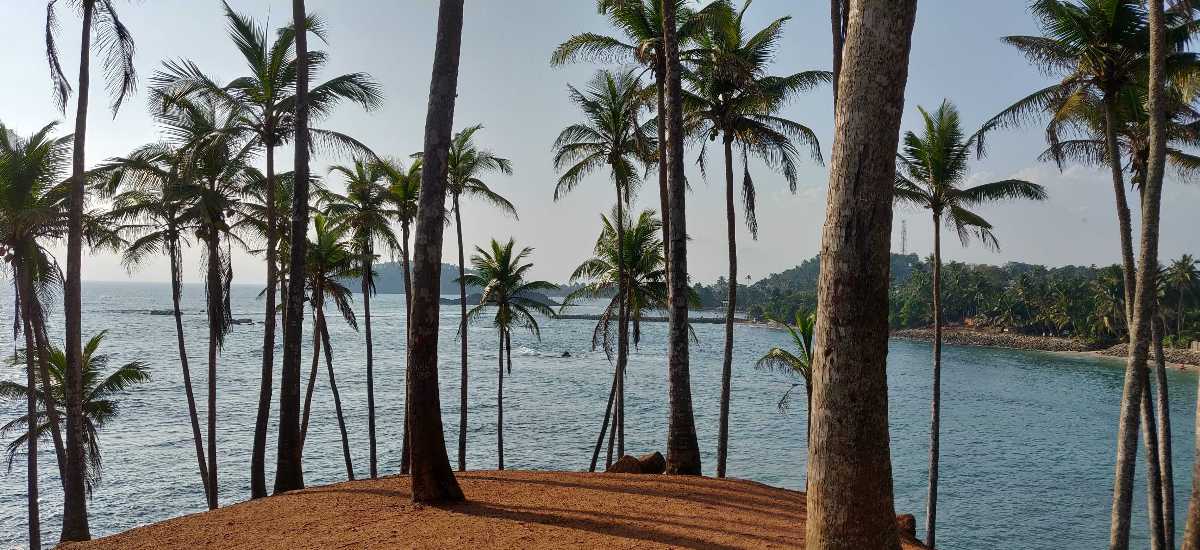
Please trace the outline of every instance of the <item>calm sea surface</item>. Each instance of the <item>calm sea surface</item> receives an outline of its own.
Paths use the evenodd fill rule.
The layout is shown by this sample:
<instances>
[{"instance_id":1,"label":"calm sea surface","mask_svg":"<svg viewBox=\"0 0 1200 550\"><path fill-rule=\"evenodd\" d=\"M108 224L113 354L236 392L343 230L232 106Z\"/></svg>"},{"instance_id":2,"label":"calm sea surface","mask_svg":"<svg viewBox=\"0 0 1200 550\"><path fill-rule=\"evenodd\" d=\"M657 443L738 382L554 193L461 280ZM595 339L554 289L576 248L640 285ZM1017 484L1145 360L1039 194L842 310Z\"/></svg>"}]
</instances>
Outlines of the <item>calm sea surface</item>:
<instances>
[{"instance_id":1,"label":"calm sea surface","mask_svg":"<svg viewBox=\"0 0 1200 550\"><path fill-rule=\"evenodd\" d=\"M1091 549L1105 546L1114 466L1115 430L1122 377L1120 362L1033 352L948 346L945 355L939 542L946 549L1025 548ZM110 330L103 350L121 362L141 359L151 366L154 381L121 398L119 417L101 433L105 474L89 505L93 535L100 536L204 509L178 363L172 317L149 312L170 308L168 284L84 283L84 335ZM586 470L611 381L611 367L603 353L590 351L591 321L545 320L540 341L524 333L513 334L513 374L505 380L506 466L513 469ZM754 360L772 346L789 344L785 333L751 326L736 326L729 470L731 476L797 489L804 486L806 421L801 400L786 416L775 407L789 380L752 369ZM249 458L259 384L262 303L257 300L258 286L234 287L233 317L255 319L255 325L235 325L219 361L218 442L221 504L231 504L249 497ZM897 513L914 513L922 527L927 464L931 350L927 344L893 340L889 356L891 436ZM403 390L403 295L380 295L373 300L379 451L383 474L398 471ZM627 446L634 453L663 449L666 430L665 323L646 323L641 346L631 357L627 386ZM469 330L471 369L468 468L495 468L496 332L482 325ZM329 319L339 388L347 415L356 474L368 475L364 338L339 319ZM714 472L722 336L721 325L697 324L698 343L692 346L692 387L705 474ZM323 366L314 398L314 414L305 451L305 478L312 485L344 481L345 472L331 396ZM1171 372L1169 376L1174 433L1177 514L1182 518L1188 502L1197 382L1193 374ZM456 453L458 380L457 306L442 307L441 387L448 447ZM22 547L26 530L24 458L18 458L7 473L0 469L0 547ZM202 286L186 285L184 309L189 351L198 398L204 394L206 335ZM45 541L56 541L61 518L61 488L54 472L52 445L41 446L41 507ZM12 355L12 297L0 293L3 354ZM24 412L24 401L0 401L0 422ZM24 374L6 364L0 367L0 378L24 381ZM273 478L275 414L273 410L267 483ZM1145 545L1144 518L1134 521L1139 547ZM1134 507L1141 513L1145 501L1140 480Z\"/></svg>"}]
</instances>

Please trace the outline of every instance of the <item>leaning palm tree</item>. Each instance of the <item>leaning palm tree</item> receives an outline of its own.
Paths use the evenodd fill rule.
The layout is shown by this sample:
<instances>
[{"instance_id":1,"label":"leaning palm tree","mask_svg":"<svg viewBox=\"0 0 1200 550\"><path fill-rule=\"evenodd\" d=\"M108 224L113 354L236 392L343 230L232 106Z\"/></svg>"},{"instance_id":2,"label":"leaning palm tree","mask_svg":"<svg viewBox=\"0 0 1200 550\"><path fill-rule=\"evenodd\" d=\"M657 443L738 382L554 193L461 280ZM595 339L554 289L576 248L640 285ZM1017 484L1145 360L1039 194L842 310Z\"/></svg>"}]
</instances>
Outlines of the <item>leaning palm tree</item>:
<instances>
[{"instance_id":1,"label":"leaning palm tree","mask_svg":"<svg viewBox=\"0 0 1200 550\"><path fill-rule=\"evenodd\" d=\"M363 315L365 328L370 477L377 478L373 351L370 308L370 296L375 292L374 263L377 247L382 247L382 251L393 253L402 246L390 224L400 213L393 203L394 199L383 171L377 163L362 159L356 159L351 166L337 165L330 168L331 173L340 173L346 180L346 194L327 193L322 196L325 206L325 212L333 222L349 231L353 253L358 257L363 302Z\"/></svg>"},{"instance_id":2,"label":"leaning palm tree","mask_svg":"<svg viewBox=\"0 0 1200 550\"><path fill-rule=\"evenodd\" d=\"M931 211L934 231L933 268L933 312L934 322L933 361L933 393L926 543L932 546L935 540L940 430L941 346L941 255L940 234L943 223L954 229L964 247L974 235L987 247L995 249L999 246L991 224L969 209L989 202L1017 199L1044 200L1047 196L1042 186L1023 180L1009 179L979 185L963 189L958 186L968 175L968 162L980 134L965 136L962 130L957 109L948 101L944 101L933 114L919 107L924 125L921 136L909 131L904 136L902 149L898 156L898 167L894 194L896 202L905 202Z\"/></svg>"},{"instance_id":3,"label":"leaning palm tree","mask_svg":"<svg viewBox=\"0 0 1200 550\"><path fill-rule=\"evenodd\" d=\"M578 266L569 279L570 284L583 283L581 287L564 297L561 309L569 308L582 300L608 298L608 302L593 331L592 348L602 347L611 361L615 315L619 316L621 303L628 303L628 315L633 328L632 337L635 347L640 343L640 324L645 313L652 310L665 310L667 306L667 288L662 244L657 235L660 223L653 210L643 211L635 221L624 219L623 243L618 242L615 208L611 218L602 214L602 230L593 250L593 256ZM614 401L616 386L611 389L602 427L595 446L589 470L595 470ZM623 299L618 290L622 270L620 266L625 268L626 293Z\"/></svg>"},{"instance_id":4,"label":"leaning palm tree","mask_svg":"<svg viewBox=\"0 0 1200 550\"><path fill-rule=\"evenodd\" d=\"M86 490L89 495L101 480L102 460L99 443L99 432L119 414L119 405L115 398L135 386L150 381L150 374L146 364L140 360L126 363L107 375L103 373L112 359L110 355L96 353L106 337L107 331L103 331L90 338L83 350L83 375L85 423L84 437ZM13 439L6 448L9 464L27 441L29 425L33 425L38 438L46 438L54 429L43 410L33 416L21 415L0 427L0 437L16 431L26 432ZM48 351L49 373L48 392L38 392L38 398L47 410L53 405L61 407L65 400L65 384L66 360L64 350L53 345ZM2 381L0 385L0 397L17 398L25 396L29 388L16 382ZM13 368L27 363L25 352L19 352L12 362Z\"/></svg>"},{"instance_id":5,"label":"leaning palm tree","mask_svg":"<svg viewBox=\"0 0 1200 550\"><path fill-rule=\"evenodd\" d=\"M524 263L533 252L533 248L526 247L514 253L515 240L511 239L503 245L492 238L489 251L476 246L476 251L471 260L475 273L464 274L461 279L467 283L482 289L480 302L467 313L467 321L474 321L482 317L494 307L492 322L498 333L497 440L498 470L504 470L503 417L503 385L506 350L509 368L511 373L511 332L514 327L524 328L540 339L540 331L534 313L553 317L553 311L543 302L533 296L534 291L555 289L557 285L544 281L527 281L526 274L533 267L533 263Z\"/></svg>"},{"instance_id":6,"label":"leaning palm tree","mask_svg":"<svg viewBox=\"0 0 1200 550\"><path fill-rule=\"evenodd\" d=\"M385 159L378 164L378 168L383 171L383 177L390 183L388 190L397 218L401 225L400 253L404 282L406 334L411 322L411 309L412 299L410 239L411 227L417 215L421 181L421 163L419 155L413 155L417 157L406 169L401 161L394 159ZM402 441L401 474L409 474L410 460L408 449L410 440L409 435L407 395L408 382L406 377L406 395L403 418Z\"/></svg>"},{"instance_id":7,"label":"leaning palm tree","mask_svg":"<svg viewBox=\"0 0 1200 550\"><path fill-rule=\"evenodd\" d=\"M798 386L804 385L806 412L811 418L812 392L812 368L813 354L812 345L816 316L815 312L796 311L795 324L791 325L775 319L770 320L786 328L792 341L795 351L778 347L773 347L755 362L755 368L779 373L801 381L793 384L781 397L777 405L780 411L785 411L790 408L791 394ZM805 440L809 439L811 432L811 419L810 417Z\"/></svg>"},{"instance_id":8,"label":"leaning palm tree","mask_svg":"<svg viewBox=\"0 0 1200 550\"><path fill-rule=\"evenodd\" d=\"M85 192L85 148L90 82L90 71L93 34L97 39L94 45L103 55L102 69L106 76L114 117L126 97L135 92L136 72L133 60L135 46L132 35L123 24L111 0L68 0L65 2L78 9L82 19L77 97L69 206L69 223L67 235L67 270L64 287L64 304L67 364L66 376L67 434L64 476L64 513L61 540L66 541L89 540L90 536L85 494L85 468L83 390L82 381L81 290L80 283L82 259ZM46 53L55 90L55 100L64 112L72 89L60 63L56 37L58 26L55 7L59 0L48 0L46 23Z\"/></svg>"},{"instance_id":9,"label":"leaning palm tree","mask_svg":"<svg viewBox=\"0 0 1200 550\"><path fill-rule=\"evenodd\" d=\"M243 57L248 73L222 86L190 60L168 61L154 77L155 82L168 89L174 97L201 94L216 98L236 106L243 116L239 123L252 136L256 147L265 150L267 206L274 204L275 182L275 149L291 141L295 132L295 109L298 75L295 49L297 36L294 24L276 30L274 41L270 40L267 29L245 14L236 13L226 2L223 3L230 38ZM265 452L271 400L275 342L276 290L280 233L273 229L266 233L267 290L265 294L264 332L260 394L251 461L251 498L267 496L265 477ZM382 88L367 73L348 73L313 85L307 96L313 119L327 115L342 101L352 101L370 110L382 105ZM309 128L314 145L363 153L370 151L357 141L338 132L316 128ZM308 50L306 57L309 75L317 73L326 61L325 52ZM324 40L324 24L319 18L309 15L304 23L310 32ZM271 206L264 211L266 227L274 228L278 210Z\"/></svg>"},{"instance_id":10,"label":"leaning palm tree","mask_svg":"<svg viewBox=\"0 0 1200 550\"><path fill-rule=\"evenodd\" d=\"M456 134L450 144L447 162L447 190L450 194L458 242L460 309L461 319L459 332L461 361L460 398L459 452L458 467L460 472L466 470L467 398L468 367L467 352L467 316L464 248L462 234L460 198L464 196L479 198L516 218L517 214L513 204L492 189L481 179L490 173L513 174L510 160L497 156L489 150L479 148L473 141L474 134L482 129L481 124L466 128Z\"/></svg>"},{"instance_id":11,"label":"leaning palm tree","mask_svg":"<svg viewBox=\"0 0 1200 550\"><path fill-rule=\"evenodd\" d=\"M301 432L301 441L303 441L311 411L311 401L319 358L323 347L329 381L334 400L336 414L342 441L342 447L348 479L355 479L349 447L348 434L332 362L332 349L324 309L326 300L332 300L347 323L357 331L357 324L351 304L352 291L338 280L356 275L361 265L361 260L355 250L356 244L345 239L355 229L349 225L336 225L321 214L314 217L315 239L311 241L307 250L307 268L306 281L310 301L313 307L314 325L314 349L313 366L308 383Z\"/></svg>"},{"instance_id":12,"label":"leaning palm tree","mask_svg":"<svg viewBox=\"0 0 1200 550\"><path fill-rule=\"evenodd\" d=\"M734 156L736 148L743 165L743 183L741 191L746 224L755 239L758 229L755 211L755 188L750 173L749 160L752 155L782 173L792 193L796 190L798 145L806 147L815 162L822 163L819 144L815 133L804 125L779 116L779 111L797 95L831 81L829 71L807 71L786 76L772 76L766 72L782 35L783 26L791 17L778 18L753 35L744 28L744 18L751 3L747 1L737 13L729 6L717 11L706 32L698 38L698 47L704 54L696 69L686 78L693 91L686 97L690 100L689 125L699 135L714 141L719 137L723 145L729 270L717 455L717 477L725 477L728 448L728 432L732 369L733 326L737 300L736 218L734 180ZM706 149L701 148L700 163L704 167Z\"/></svg>"},{"instance_id":13,"label":"leaning palm tree","mask_svg":"<svg viewBox=\"0 0 1200 550\"><path fill-rule=\"evenodd\" d=\"M654 139L638 120L638 116L647 105L639 80L632 72L615 73L606 70L597 72L583 91L572 86L568 87L571 100L583 111L584 121L566 127L555 141L554 167L562 174L555 188L553 198L557 201L571 191L589 174L607 167L616 193L616 220L625 219L624 208L630 203L642 181L638 166L651 161L655 146ZM624 263L619 261L618 268L618 339L614 383L616 387L617 421L614 428L618 439L618 454L624 454L624 399L623 384L628 352L628 305L624 302L626 282ZM624 242L624 224L617 223L617 242Z\"/></svg>"},{"instance_id":14,"label":"leaning palm tree","mask_svg":"<svg viewBox=\"0 0 1200 550\"><path fill-rule=\"evenodd\" d=\"M1180 258L1171 262L1164 274L1164 282L1175 291L1177 296L1176 319L1176 342L1178 346L1183 346L1183 332L1185 317L1185 298L1188 293L1194 292L1200 282L1200 272L1197 268L1200 262L1189 254L1183 254Z\"/></svg>"},{"instance_id":15,"label":"leaning palm tree","mask_svg":"<svg viewBox=\"0 0 1200 550\"><path fill-rule=\"evenodd\" d=\"M106 193L114 193L110 217L121 226L121 231L131 235L132 241L123 252L123 263L129 271L154 255L167 255L171 278L172 308L175 324L177 345L188 411L202 484L209 509L215 509L217 504L209 490L208 470L187 355L180 304L182 293L182 249L189 245L188 234L195 229L184 215L190 205L182 190L182 163L187 160L181 151L166 144L151 144L139 148L128 156L110 159L92 171Z\"/></svg>"}]
</instances>

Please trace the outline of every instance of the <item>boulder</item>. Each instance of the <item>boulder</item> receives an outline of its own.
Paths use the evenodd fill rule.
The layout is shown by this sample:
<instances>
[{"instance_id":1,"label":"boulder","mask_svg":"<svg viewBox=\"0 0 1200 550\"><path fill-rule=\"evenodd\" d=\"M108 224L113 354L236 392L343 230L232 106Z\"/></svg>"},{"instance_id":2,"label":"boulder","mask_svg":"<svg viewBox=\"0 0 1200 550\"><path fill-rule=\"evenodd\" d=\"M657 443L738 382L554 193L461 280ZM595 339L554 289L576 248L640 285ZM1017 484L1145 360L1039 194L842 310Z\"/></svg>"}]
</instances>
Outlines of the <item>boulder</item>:
<instances>
[{"instance_id":1,"label":"boulder","mask_svg":"<svg viewBox=\"0 0 1200 550\"><path fill-rule=\"evenodd\" d=\"M916 522L915 517L911 514L903 514L897 516L896 519L898 528L901 533L913 538L916 538Z\"/></svg>"},{"instance_id":2,"label":"boulder","mask_svg":"<svg viewBox=\"0 0 1200 550\"><path fill-rule=\"evenodd\" d=\"M658 451L643 455L637 459L640 465L641 473L646 474L661 474L665 472L666 468L666 462L664 456Z\"/></svg>"},{"instance_id":3,"label":"boulder","mask_svg":"<svg viewBox=\"0 0 1200 550\"><path fill-rule=\"evenodd\" d=\"M624 455L605 470L608 473L614 473L637 474L642 472L641 464L637 458L629 455Z\"/></svg>"}]
</instances>

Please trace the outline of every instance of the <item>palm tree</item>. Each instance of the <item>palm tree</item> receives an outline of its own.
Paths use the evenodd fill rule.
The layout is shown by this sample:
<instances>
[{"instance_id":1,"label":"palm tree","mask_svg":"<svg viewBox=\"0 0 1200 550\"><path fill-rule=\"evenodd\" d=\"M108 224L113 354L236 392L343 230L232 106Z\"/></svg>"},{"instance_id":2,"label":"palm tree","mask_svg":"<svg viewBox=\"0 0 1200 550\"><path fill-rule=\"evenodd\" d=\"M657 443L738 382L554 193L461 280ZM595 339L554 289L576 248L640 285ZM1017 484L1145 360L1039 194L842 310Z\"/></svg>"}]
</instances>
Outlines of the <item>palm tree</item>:
<instances>
[{"instance_id":1,"label":"palm tree","mask_svg":"<svg viewBox=\"0 0 1200 550\"><path fill-rule=\"evenodd\" d=\"M476 252L471 259L475 272L462 275L459 279L482 289L480 302L467 313L467 321L474 321L483 316L487 308L496 307L492 322L498 333L497 444L498 470L504 470L503 419L503 384L506 349L508 354L509 371L511 374L511 332L514 327L524 328L540 339L540 331L534 313L553 317L553 311L544 303L532 295L535 291L554 289L558 287L546 281L526 281L526 274L533 267L533 263L524 263L533 252L533 248L526 247L514 253L514 240L510 238L506 244L501 244L492 238L489 251L476 246Z\"/></svg>"},{"instance_id":2,"label":"palm tree","mask_svg":"<svg viewBox=\"0 0 1200 550\"><path fill-rule=\"evenodd\" d=\"M84 446L85 452L84 472L86 491L89 495L101 479L102 458L99 445L99 432L119 414L119 404L115 398L135 386L150 381L150 374L146 364L140 361L126 363L107 375L102 374L111 360L111 355L96 353L108 332L103 331L90 338L83 351L83 374L85 426ZM32 416L23 415L8 422L0 428L0 436L19 430L24 432L9 443L6 450L10 464L16 455L27 442L29 425L33 425L38 438L45 438L54 428L43 411ZM38 398L43 407L60 406L64 403L66 359L62 349L52 345L48 351L49 373L48 392L37 392ZM30 388L17 382L0 381L0 398L19 398L25 396ZM10 362L14 369L27 362L26 351L21 351Z\"/></svg>"},{"instance_id":3,"label":"palm tree","mask_svg":"<svg viewBox=\"0 0 1200 550\"><path fill-rule=\"evenodd\" d=\"M1178 259L1172 261L1165 273L1165 283L1175 290L1177 294L1176 323L1176 341L1179 346L1183 347L1183 330L1185 318L1184 300L1187 293L1193 291L1200 282L1200 272L1197 268L1200 262L1189 254L1184 254Z\"/></svg>"},{"instance_id":4,"label":"palm tree","mask_svg":"<svg viewBox=\"0 0 1200 550\"><path fill-rule=\"evenodd\" d=\"M82 314L80 281L85 198L85 149L90 81L90 67L93 33L98 39L95 46L100 49L104 59L102 66L112 98L112 111L115 116L126 97L135 91L136 73L133 61L134 42L131 34L123 24L111 0L66 0L69 4L78 9L82 17L78 82L67 233L67 270L64 287L64 304L67 366L66 379L67 431L64 476L64 514L61 540L66 541L90 540L85 493L84 412L83 408L81 318ZM54 7L59 0L47 0L46 51L57 103L64 112L72 89L60 63L56 39L58 25Z\"/></svg>"},{"instance_id":5,"label":"palm tree","mask_svg":"<svg viewBox=\"0 0 1200 550\"><path fill-rule=\"evenodd\" d=\"M940 235L943 222L955 230L964 246L975 236L987 247L998 250L998 242L992 231L992 225L969 208L989 202L1014 199L1043 200L1047 197L1043 186L1022 180L1008 179L962 189L958 187L968 175L968 162L979 135L964 137L957 109L948 101L944 101L933 114L919 107L924 124L921 136L910 131L904 135L902 151L898 155L898 167L894 194L896 202L905 202L931 211L934 231L933 268L933 310L935 334L933 344L933 393L926 543L932 547L935 541L940 429L941 339L942 316Z\"/></svg>"},{"instance_id":6,"label":"palm tree","mask_svg":"<svg viewBox=\"0 0 1200 550\"><path fill-rule=\"evenodd\" d=\"M646 311L667 308L667 294L662 243L656 235L661 224L651 209L640 213L635 223L627 217L622 221L624 241L619 243L616 225L617 215L615 206L611 216L601 215L603 227L594 247L593 256L579 265L571 275L569 283L585 283L563 300L562 309L572 306L581 300L611 297L593 332L592 348L602 347L611 361L612 348L613 316L619 316L622 303L628 304L628 316L633 328L633 342L636 347L640 342L640 323ZM615 384L611 390L601 431L594 449L590 471L595 470L617 388ZM626 293L623 298L619 293L622 265L625 271Z\"/></svg>"},{"instance_id":7,"label":"palm tree","mask_svg":"<svg viewBox=\"0 0 1200 550\"><path fill-rule=\"evenodd\" d=\"M330 168L330 173L337 172L346 178L346 193L342 195L329 193L324 196L326 214L352 234L351 243L353 252L358 258L363 300L363 313L367 352L367 389L370 460L370 478L377 478L377 456L376 452L373 353L370 308L370 296L375 292L373 263L376 256L376 244L382 245L384 251L393 253L402 246L391 227L391 220L401 214L393 205L395 198L385 177L385 172L377 163L357 158L352 166L336 165Z\"/></svg>"},{"instance_id":8,"label":"palm tree","mask_svg":"<svg viewBox=\"0 0 1200 550\"><path fill-rule=\"evenodd\" d=\"M172 300L178 350L188 411L202 484L209 509L214 509L218 505L208 487L209 477L186 349L180 304L182 292L182 249L189 244L187 235L196 229L185 214L191 205L183 192L182 176L188 159L181 151L167 144L151 144L137 149L127 157L111 159L93 171L107 193L113 193L111 218L124 224L121 229L135 237L123 253L123 264L131 270L152 255L159 254L166 255L170 265Z\"/></svg>"},{"instance_id":9,"label":"palm tree","mask_svg":"<svg viewBox=\"0 0 1200 550\"><path fill-rule=\"evenodd\" d=\"M35 416L37 407L36 378L41 377L43 394L49 389L45 339L43 303L52 299L54 288L62 283L58 263L45 247L48 241L58 241L66 230L68 190L60 182L71 145L71 136L51 137L57 123L50 123L26 139L19 138L0 123L0 253L14 286L15 319L25 335L28 365L27 378L27 414ZM38 505L37 436L28 437L27 461L29 534L31 547L40 547L40 513ZM60 418L56 405L52 402L47 404L46 418L53 425L54 447L61 473L65 462L63 441L58 427ZM36 356L39 369L32 368Z\"/></svg>"},{"instance_id":10,"label":"palm tree","mask_svg":"<svg viewBox=\"0 0 1200 550\"><path fill-rule=\"evenodd\" d=\"M783 326L788 331L796 352L775 346L757 360L755 364L756 369L772 371L801 380L805 390L806 402L806 413L809 418L806 440L810 442L811 428L812 393L813 333L817 314L798 310L795 315L795 326L774 319L770 319ZM778 408L782 411L789 409L791 392L802 383L793 383L791 387L784 393L778 403Z\"/></svg>"},{"instance_id":11,"label":"palm tree","mask_svg":"<svg viewBox=\"0 0 1200 550\"><path fill-rule=\"evenodd\" d=\"M852 0L841 66L852 68L840 77L825 222L821 240L817 314L813 346L813 405L808 474L806 545L814 549L899 548L895 521L888 428L886 371L888 310L879 306L888 300L893 186L895 181L895 162L917 1L909 0L880 3Z\"/></svg>"},{"instance_id":12,"label":"palm tree","mask_svg":"<svg viewBox=\"0 0 1200 550\"><path fill-rule=\"evenodd\" d=\"M410 437L409 455L412 469L412 500L419 503L461 502L464 497L450 466L445 446L438 389L438 341L440 296L440 264L442 253L447 164L458 83L458 71L462 37L463 0L441 0L439 6L438 29L435 46L422 158L421 184L414 249L412 288L416 290L411 303L408 343L409 355L406 378L408 384L406 404Z\"/></svg>"},{"instance_id":13,"label":"palm tree","mask_svg":"<svg viewBox=\"0 0 1200 550\"><path fill-rule=\"evenodd\" d=\"M669 290L668 386L669 410L667 444L667 474L700 475L701 466L691 398L689 354L688 298L690 289L687 281L685 198L686 184L683 163L683 107L681 87L682 68L676 13L672 10L662 10L663 48L665 55L665 85L663 118L665 122L667 140L659 152L667 157L667 190L669 207L664 211L664 217L669 219L669 240L666 254L669 264L667 275ZM610 3L614 0L599 0Z\"/></svg>"},{"instance_id":14,"label":"palm tree","mask_svg":"<svg viewBox=\"0 0 1200 550\"><path fill-rule=\"evenodd\" d=\"M383 171L383 176L389 183L388 191L391 195L390 199L401 227L400 253L404 282L406 334L410 322L412 297L410 240L411 226L417 214L420 191L421 168L420 155L415 153L413 162L406 168L399 159L386 159L379 162L378 168ZM406 474L410 471L408 409L406 403L403 416L402 441L401 474ZM406 397L408 382L406 377Z\"/></svg>"},{"instance_id":15,"label":"palm tree","mask_svg":"<svg viewBox=\"0 0 1200 550\"><path fill-rule=\"evenodd\" d=\"M458 132L450 143L448 159L447 190L451 197L457 235L458 249L460 304L461 317L459 334L461 362L460 395L459 454L458 465L459 471L465 471L466 435L467 431L467 386L468 374L467 351L467 319L464 247L462 233L460 197L465 195L480 198L516 218L517 214L515 208L509 201L493 191L481 178L490 173L512 174L511 162L477 146L473 140L475 133L482 129L482 125L475 125Z\"/></svg>"},{"instance_id":16,"label":"palm tree","mask_svg":"<svg viewBox=\"0 0 1200 550\"><path fill-rule=\"evenodd\" d=\"M585 121L566 127L555 141L554 167L562 174L553 193L556 201L572 190L588 175L607 166L616 192L616 219L625 220L624 208L632 199L641 183L637 164L648 162L655 147L654 140L638 121L638 115L647 106L639 80L632 72L615 73L605 70L596 73L584 91L568 86L571 100L583 111ZM616 387L617 421L614 429L618 438L619 454L624 454L624 399L623 384L628 352L628 304L623 300L628 294L624 263L618 264L618 296L623 298L618 306L618 334L617 359L614 377ZM624 223L617 223L617 242L624 242Z\"/></svg>"},{"instance_id":17,"label":"palm tree","mask_svg":"<svg viewBox=\"0 0 1200 550\"><path fill-rule=\"evenodd\" d=\"M797 188L797 144L807 147L815 162L822 163L819 144L815 133L804 125L778 116L779 111L798 94L830 81L829 71L808 71L785 76L771 76L766 72L775 48L782 37L783 26L791 17L778 18L757 33L749 34L742 24L749 5L748 1L736 14L731 7L719 11L709 26L709 31L699 37L699 49L705 53L697 68L687 79L694 92L686 96L690 103L689 124L699 134L713 140L721 138L724 152L726 211L729 269L717 458L717 477L725 477L728 448L728 430L732 367L733 326L737 300L736 217L734 183L734 148L739 150L743 165L742 197L747 226L756 239L755 190L749 170L749 159L752 154L773 169L781 171L792 192ZM699 159L703 168L706 155L703 148Z\"/></svg>"},{"instance_id":18,"label":"palm tree","mask_svg":"<svg viewBox=\"0 0 1200 550\"><path fill-rule=\"evenodd\" d=\"M236 106L243 116L239 123L253 138L255 146L266 150L266 227L270 228L266 234L267 288L265 295L263 358L259 406L251 459L251 498L266 497L265 452L271 402L275 341L276 290L280 231L275 230L278 211L274 206L275 180L275 149L293 139L296 130L294 113L297 96L296 25L287 26L277 30L273 41L269 40L267 30L248 16L234 12L227 2L223 2L230 37L245 61L248 74L221 86L191 61L169 61L153 78L175 97L198 94L207 95ZM341 101L352 101L370 110L382 105L382 89L367 73L348 73L312 86L308 96L313 118L327 116ZM361 143L341 133L317 128L309 128L314 145L363 153L370 152ZM310 75L317 73L326 61L325 52L308 50L306 58ZM303 25L324 41L324 25L320 19L309 15Z\"/></svg>"},{"instance_id":19,"label":"palm tree","mask_svg":"<svg viewBox=\"0 0 1200 550\"><path fill-rule=\"evenodd\" d=\"M336 225L321 214L314 218L315 240L310 241L308 249L306 283L308 287L309 299L313 306L314 326L314 358L306 395L301 432L302 444L306 433L311 410L311 399L315 382L316 369L323 345L328 376L334 400L336 415L342 440L342 447L348 479L355 479L349 447L348 435L332 363L332 349L324 309L326 300L331 299L347 323L357 331L357 324L351 304L353 293L339 279L355 276L363 263L356 250L358 244L344 240L348 233L355 233L354 227L349 224Z\"/></svg>"}]
</instances>

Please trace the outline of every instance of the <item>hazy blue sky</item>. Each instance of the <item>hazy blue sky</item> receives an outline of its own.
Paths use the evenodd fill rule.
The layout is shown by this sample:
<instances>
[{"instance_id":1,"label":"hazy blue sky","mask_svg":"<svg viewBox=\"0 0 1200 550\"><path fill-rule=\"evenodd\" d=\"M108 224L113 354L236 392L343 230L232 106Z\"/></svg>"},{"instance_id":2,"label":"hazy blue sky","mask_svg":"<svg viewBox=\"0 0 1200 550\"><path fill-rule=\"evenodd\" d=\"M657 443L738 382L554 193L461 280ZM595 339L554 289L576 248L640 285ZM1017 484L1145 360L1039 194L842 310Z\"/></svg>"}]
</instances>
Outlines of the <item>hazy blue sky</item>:
<instances>
[{"instance_id":1,"label":"hazy blue sky","mask_svg":"<svg viewBox=\"0 0 1200 550\"><path fill-rule=\"evenodd\" d=\"M562 281L588 254L613 194L606 176L596 176L557 204L551 200L556 177L551 164L551 144L561 129L579 118L565 91L568 83L583 84L598 67L587 65L551 69L547 60L554 47L575 32L613 32L595 12L593 0L467 0L456 128L484 123L479 142L514 161L515 175L493 177L489 183L515 203L522 217L517 223L480 204L465 204L464 234L469 248L490 238L515 237L520 244L536 247L537 277ZM420 149L436 24L435 0L309 0L308 7L328 21L329 55L325 76L355 71L371 72L385 86L387 106L370 114L348 105L320 124L354 135L381 153L405 156ZM946 258L997 264L1012 260L1060 265L1116 262L1116 234L1111 184L1102 171L1076 166L1062 172L1035 159L1044 146L1042 133L1032 128L998 134L991 142L989 157L973 165L977 182L1016 176L1047 185L1051 199L1044 204L985 207L981 212L995 224L1003 249L995 254L977 245L964 249L948 239ZM1022 0L923 0L919 8L906 99L904 129L915 128L917 104L933 108L945 97L957 103L968 127L975 127L1007 104L1050 81L997 39L1002 35L1038 32ZM188 58L223 82L243 73L241 59L228 38L219 0L136 0L116 4L137 42L137 66L143 87L164 58ZM825 202L827 170L806 160L798 193L790 195L782 178L752 164L759 195L760 238L756 241L739 225L740 274L758 278L793 266L817 252ZM6 80L0 90L0 120L24 135L62 116L52 103L43 46L44 0L4 0L0 5L0 35L7 37L0 59ZM778 74L830 67L828 7L824 1L757 0L750 11L749 26L756 30L772 19L791 14L773 69ZM694 190L688 199L690 272L697 280L710 281L727 272L722 181L704 182L689 160ZM107 102L94 83L87 149L89 165L159 138L140 93L114 119L104 108ZM1169 181L1164 194L1162 256L1196 252L1200 185ZM795 101L783 115L813 127L828 157L832 138L831 92L826 88ZM925 255L931 250L931 223L924 211L900 210L897 217L893 249L898 251L900 219L908 221L908 250ZM290 2L283 0L230 0L235 9L280 27L290 18ZM61 48L70 79L76 76L79 20L65 7L60 14ZM97 255L85 259L85 280L122 280L128 277L115 255ZM260 282L265 271L260 259L236 252L235 281ZM132 276L144 280L165 280L165 262L150 263ZM636 208L658 207L657 191L646 186ZM196 254L190 254L187 281L201 280ZM316 158L313 171L322 174L333 159ZM453 263L457 250L449 240L443 258Z\"/></svg>"}]
</instances>

